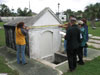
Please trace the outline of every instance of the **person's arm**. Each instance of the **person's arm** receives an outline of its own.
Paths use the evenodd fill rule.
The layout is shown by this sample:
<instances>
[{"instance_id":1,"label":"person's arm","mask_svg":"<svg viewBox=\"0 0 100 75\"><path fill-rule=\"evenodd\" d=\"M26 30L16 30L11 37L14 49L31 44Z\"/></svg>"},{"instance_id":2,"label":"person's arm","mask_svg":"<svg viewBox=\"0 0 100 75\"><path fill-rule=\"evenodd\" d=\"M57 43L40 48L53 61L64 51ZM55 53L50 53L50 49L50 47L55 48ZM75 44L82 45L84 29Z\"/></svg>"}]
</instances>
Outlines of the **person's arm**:
<instances>
[{"instance_id":1,"label":"person's arm","mask_svg":"<svg viewBox=\"0 0 100 75\"><path fill-rule=\"evenodd\" d=\"M21 28L21 30L22 34L26 36L28 34L28 30L27 30L23 28Z\"/></svg>"},{"instance_id":2,"label":"person's arm","mask_svg":"<svg viewBox=\"0 0 100 75\"><path fill-rule=\"evenodd\" d=\"M59 25L59 27L66 28L69 26L66 24L63 25Z\"/></svg>"},{"instance_id":3,"label":"person's arm","mask_svg":"<svg viewBox=\"0 0 100 75\"><path fill-rule=\"evenodd\" d=\"M84 30L84 39L86 43L87 41L87 36L86 38L87 34L85 28Z\"/></svg>"},{"instance_id":4,"label":"person's arm","mask_svg":"<svg viewBox=\"0 0 100 75\"><path fill-rule=\"evenodd\" d=\"M89 37L88 36L88 26L86 24L84 27L86 31L86 41L88 42Z\"/></svg>"},{"instance_id":5,"label":"person's arm","mask_svg":"<svg viewBox=\"0 0 100 75\"><path fill-rule=\"evenodd\" d=\"M82 34L79 28L78 39L79 43L81 43L83 38Z\"/></svg>"}]
</instances>

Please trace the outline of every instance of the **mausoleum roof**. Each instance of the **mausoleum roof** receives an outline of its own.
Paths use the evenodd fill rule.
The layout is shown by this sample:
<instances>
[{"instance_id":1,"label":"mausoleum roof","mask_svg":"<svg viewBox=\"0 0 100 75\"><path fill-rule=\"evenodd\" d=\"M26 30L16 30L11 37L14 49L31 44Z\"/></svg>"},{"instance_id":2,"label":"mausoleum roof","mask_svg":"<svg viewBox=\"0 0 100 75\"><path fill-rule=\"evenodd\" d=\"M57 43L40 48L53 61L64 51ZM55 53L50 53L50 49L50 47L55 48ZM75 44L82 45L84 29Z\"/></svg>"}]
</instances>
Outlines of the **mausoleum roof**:
<instances>
[{"instance_id":1,"label":"mausoleum roof","mask_svg":"<svg viewBox=\"0 0 100 75\"><path fill-rule=\"evenodd\" d=\"M38 19L48 11L49 11L56 20L61 24L62 24L61 20L57 18L57 17L53 11L48 7L46 8L40 12L40 13L35 16L27 17L23 17L15 19L3 25L6 26L16 26L16 24L20 22L24 22L26 26L30 26L34 24Z\"/></svg>"}]
</instances>

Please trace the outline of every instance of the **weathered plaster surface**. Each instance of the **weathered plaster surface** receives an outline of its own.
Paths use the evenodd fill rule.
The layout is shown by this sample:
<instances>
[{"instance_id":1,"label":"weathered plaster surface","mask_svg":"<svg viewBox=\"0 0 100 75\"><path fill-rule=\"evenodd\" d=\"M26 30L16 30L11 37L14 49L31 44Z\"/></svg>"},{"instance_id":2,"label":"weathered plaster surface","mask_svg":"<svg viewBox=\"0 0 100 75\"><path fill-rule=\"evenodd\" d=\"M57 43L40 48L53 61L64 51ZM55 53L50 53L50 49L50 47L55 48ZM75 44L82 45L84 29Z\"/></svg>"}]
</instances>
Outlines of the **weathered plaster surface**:
<instances>
[{"instance_id":1,"label":"weathered plaster surface","mask_svg":"<svg viewBox=\"0 0 100 75\"><path fill-rule=\"evenodd\" d=\"M61 36L59 32L59 29L47 29L49 28L43 30L39 29L41 30L37 30L31 29L29 32L29 41L30 55L31 58L44 58L46 56L51 55L58 51L59 49L60 51L61 41Z\"/></svg>"}]
</instances>

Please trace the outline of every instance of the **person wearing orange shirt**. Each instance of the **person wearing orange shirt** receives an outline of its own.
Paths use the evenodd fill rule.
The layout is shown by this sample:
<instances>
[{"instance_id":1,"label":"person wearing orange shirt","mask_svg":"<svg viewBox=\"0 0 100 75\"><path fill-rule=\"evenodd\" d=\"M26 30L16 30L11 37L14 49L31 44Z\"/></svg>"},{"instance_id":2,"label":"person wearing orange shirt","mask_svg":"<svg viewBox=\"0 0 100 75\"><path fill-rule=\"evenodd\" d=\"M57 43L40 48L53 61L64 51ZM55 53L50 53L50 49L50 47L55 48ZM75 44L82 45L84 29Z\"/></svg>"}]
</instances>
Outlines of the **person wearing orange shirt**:
<instances>
[{"instance_id":1,"label":"person wearing orange shirt","mask_svg":"<svg viewBox=\"0 0 100 75\"><path fill-rule=\"evenodd\" d=\"M22 61L22 65L23 63L24 65L27 64L25 58L25 49L26 43L25 36L27 35L28 31L29 28L24 26L24 22L19 22L21 23L18 23L15 30L16 36L16 41L17 55L17 62L19 65ZM20 51L21 53L21 59L23 60L20 60Z\"/></svg>"}]
</instances>

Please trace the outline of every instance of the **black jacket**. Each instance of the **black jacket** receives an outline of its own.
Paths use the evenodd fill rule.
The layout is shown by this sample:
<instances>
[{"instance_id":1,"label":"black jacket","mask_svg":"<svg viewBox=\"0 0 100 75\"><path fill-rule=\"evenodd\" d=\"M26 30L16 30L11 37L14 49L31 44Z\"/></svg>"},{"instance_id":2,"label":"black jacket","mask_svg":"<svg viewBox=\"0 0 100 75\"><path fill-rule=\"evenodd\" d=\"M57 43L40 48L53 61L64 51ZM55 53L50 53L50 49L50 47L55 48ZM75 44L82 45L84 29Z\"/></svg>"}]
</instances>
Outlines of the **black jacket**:
<instances>
[{"instance_id":1,"label":"black jacket","mask_svg":"<svg viewBox=\"0 0 100 75\"><path fill-rule=\"evenodd\" d=\"M68 51L70 49L75 49L79 48L81 42L80 35L80 30L78 26L76 25L72 25L72 27L69 27L66 33L67 37L66 36L67 42L67 47Z\"/></svg>"}]
</instances>

